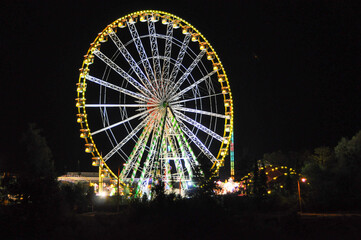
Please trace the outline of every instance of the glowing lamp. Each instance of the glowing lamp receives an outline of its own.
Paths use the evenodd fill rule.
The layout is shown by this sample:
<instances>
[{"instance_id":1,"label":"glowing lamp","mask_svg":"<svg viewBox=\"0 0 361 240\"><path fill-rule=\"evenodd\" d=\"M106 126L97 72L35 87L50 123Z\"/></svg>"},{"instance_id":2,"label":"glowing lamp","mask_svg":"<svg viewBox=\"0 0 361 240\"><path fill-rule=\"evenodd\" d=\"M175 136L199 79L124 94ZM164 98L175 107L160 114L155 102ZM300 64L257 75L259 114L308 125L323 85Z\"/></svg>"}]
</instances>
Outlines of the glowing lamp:
<instances>
[{"instance_id":1,"label":"glowing lamp","mask_svg":"<svg viewBox=\"0 0 361 240\"><path fill-rule=\"evenodd\" d=\"M92 160L92 166L100 166L100 157L93 157Z\"/></svg>"},{"instance_id":2,"label":"glowing lamp","mask_svg":"<svg viewBox=\"0 0 361 240\"><path fill-rule=\"evenodd\" d=\"M89 65L94 63L94 58L88 58L86 64Z\"/></svg>"},{"instance_id":3,"label":"glowing lamp","mask_svg":"<svg viewBox=\"0 0 361 240\"><path fill-rule=\"evenodd\" d=\"M89 71L90 70L86 68L86 69L81 68L80 70L79 68L80 73L80 77L83 78L85 78Z\"/></svg>"},{"instance_id":4,"label":"glowing lamp","mask_svg":"<svg viewBox=\"0 0 361 240\"><path fill-rule=\"evenodd\" d=\"M132 17L130 17L128 22L131 24L134 24L136 22L134 18Z\"/></svg>"},{"instance_id":5,"label":"glowing lamp","mask_svg":"<svg viewBox=\"0 0 361 240\"><path fill-rule=\"evenodd\" d=\"M141 15L139 19L141 22L146 22L147 20L145 15Z\"/></svg>"},{"instance_id":6,"label":"glowing lamp","mask_svg":"<svg viewBox=\"0 0 361 240\"><path fill-rule=\"evenodd\" d=\"M106 29L106 31L108 34L114 32L115 34L116 30L116 27L115 29L116 25L111 25L113 24L107 26L109 27ZM106 37L106 35L103 36Z\"/></svg>"},{"instance_id":7,"label":"glowing lamp","mask_svg":"<svg viewBox=\"0 0 361 240\"><path fill-rule=\"evenodd\" d=\"M192 42L197 42L198 40L198 34L193 34L193 35L191 39Z\"/></svg>"},{"instance_id":8,"label":"glowing lamp","mask_svg":"<svg viewBox=\"0 0 361 240\"><path fill-rule=\"evenodd\" d=\"M222 92L222 94L227 94L228 92L228 90L227 89L223 89Z\"/></svg>"},{"instance_id":9,"label":"glowing lamp","mask_svg":"<svg viewBox=\"0 0 361 240\"><path fill-rule=\"evenodd\" d=\"M80 123L84 123L85 114L77 114L77 122Z\"/></svg>"},{"instance_id":10,"label":"glowing lamp","mask_svg":"<svg viewBox=\"0 0 361 240\"><path fill-rule=\"evenodd\" d=\"M182 30L182 34L187 34L188 32L188 28L183 28Z\"/></svg>"},{"instance_id":11,"label":"glowing lamp","mask_svg":"<svg viewBox=\"0 0 361 240\"><path fill-rule=\"evenodd\" d=\"M118 27L121 28L125 28L126 26L126 22L125 21L121 21L118 23Z\"/></svg>"},{"instance_id":12,"label":"glowing lamp","mask_svg":"<svg viewBox=\"0 0 361 240\"><path fill-rule=\"evenodd\" d=\"M103 36L103 35L99 37L99 42L103 43L106 42L107 42L108 38L107 36Z\"/></svg>"},{"instance_id":13,"label":"glowing lamp","mask_svg":"<svg viewBox=\"0 0 361 240\"><path fill-rule=\"evenodd\" d=\"M162 19L161 23L165 25L169 24L168 23L168 22L167 18L162 18Z\"/></svg>"},{"instance_id":14,"label":"glowing lamp","mask_svg":"<svg viewBox=\"0 0 361 240\"><path fill-rule=\"evenodd\" d=\"M216 71L220 68L220 63L215 63L213 66L213 70Z\"/></svg>"},{"instance_id":15,"label":"glowing lamp","mask_svg":"<svg viewBox=\"0 0 361 240\"><path fill-rule=\"evenodd\" d=\"M92 43L91 46L91 50L90 50L92 53L97 50L99 50L99 46L100 46L99 42L95 42L97 43Z\"/></svg>"},{"instance_id":16,"label":"glowing lamp","mask_svg":"<svg viewBox=\"0 0 361 240\"><path fill-rule=\"evenodd\" d=\"M173 23L173 27L174 29L178 29L180 27L179 22L175 21Z\"/></svg>"},{"instance_id":17,"label":"glowing lamp","mask_svg":"<svg viewBox=\"0 0 361 240\"><path fill-rule=\"evenodd\" d=\"M81 93L84 92L85 92L86 88L86 83L79 83L75 84L77 85L77 92Z\"/></svg>"},{"instance_id":18,"label":"glowing lamp","mask_svg":"<svg viewBox=\"0 0 361 240\"><path fill-rule=\"evenodd\" d=\"M87 138L89 135L89 130L87 129L80 129L80 138Z\"/></svg>"},{"instance_id":19,"label":"glowing lamp","mask_svg":"<svg viewBox=\"0 0 361 240\"><path fill-rule=\"evenodd\" d=\"M206 43L200 43L200 50L205 50L207 48Z\"/></svg>"},{"instance_id":20,"label":"glowing lamp","mask_svg":"<svg viewBox=\"0 0 361 240\"><path fill-rule=\"evenodd\" d=\"M158 22L159 20L157 16L153 15L152 15L150 19L151 22Z\"/></svg>"},{"instance_id":21,"label":"glowing lamp","mask_svg":"<svg viewBox=\"0 0 361 240\"><path fill-rule=\"evenodd\" d=\"M85 151L86 153L90 153L94 152L94 145L90 143L86 144L85 145Z\"/></svg>"},{"instance_id":22,"label":"glowing lamp","mask_svg":"<svg viewBox=\"0 0 361 240\"><path fill-rule=\"evenodd\" d=\"M306 178L301 178L301 180L304 184L307 180Z\"/></svg>"},{"instance_id":23,"label":"glowing lamp","mask_svg":"<svg viewBox=\"0 0 361 240\"><path fill-rule=\"evenodd\" d=\"M85 98L76 98L76 107L84 107L85 102Z\"/></svg>"},{"instance_id":24,"label":"glowing lamp","mask_svg":"<svg viewBox=\"0 0 361 240\"><path fill-rule=\"evenodd\" d=\"M93 151L93 149L91 148L86 148L85 151L87 153L92 153Z\"/></svg>"}]
</instances>

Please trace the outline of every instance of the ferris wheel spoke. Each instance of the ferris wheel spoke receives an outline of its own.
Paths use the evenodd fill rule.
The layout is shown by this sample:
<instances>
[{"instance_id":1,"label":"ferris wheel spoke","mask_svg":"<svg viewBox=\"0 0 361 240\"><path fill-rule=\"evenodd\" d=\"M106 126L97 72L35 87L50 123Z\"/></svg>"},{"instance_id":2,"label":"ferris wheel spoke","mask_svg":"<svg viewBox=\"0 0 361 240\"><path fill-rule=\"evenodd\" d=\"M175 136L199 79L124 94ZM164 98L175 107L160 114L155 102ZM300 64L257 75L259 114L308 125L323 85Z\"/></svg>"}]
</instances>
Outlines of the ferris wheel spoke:
<instances>
[{"instance_id":1,"label":"ferris wheel spoke","mask_svg":"<svg viewBox=\"0 0 361 240\"><path fill-rule=\"evenodd\" d=\"M194 60L192 63L183 74L179 79L173 86L170 90L172 90L169 92L174 92L180 87L190 74L193 70L198 64L204 55L206 51L204 50L202 50Z\"/></svg>"},{"instance_id":2,"label":"ferris wheel spoke","mask_svg":"<svg viewBox=\"0 0 361 240\"><path fill-rule=\"evenodd\" d=\"M176 106L178 107L174 107L174 110L180 110L182 111L196 113L210 116L220 118L229 119L230 117L230 115L226 115L210 112L197 109L194 109L182 107Z\"/></svg>"},{"instance_id":3,"label":"ferris wheel spoke","mask_svg":"<svg viewBox=\"0 0 361 240\"><path fill-rule=\"evenodd\" d=\"M148 90L152 88L151 87L148 81L148 79L145 75L132 56L121 41L113 30L109 33L109 35L112 40L124 57L133 70L144 85L148 87Z\"/></svg>"},{"instance_id":4,"label":"ferris wheel spoke","mask_svg":"<svg viewBox=\"0 0 361 240\"><path fill-rule=\"evenodd\" d=\"M164 55L164 60L162 73L162 77L163 81L167 79L169 79L170 63L172 46L173 30L173 24L168 24L167 26L166 39Z\"/></svg>"},{"instance_id":5,"label":"ferris wheel spoke","mask_svg":"<svg viewBox=\"0 0 361 240\"><path fill-rule=\"evenodd\" d=\"M161 84L160 80L161 78L161 66L160 62L158 45L157 41L155 24L152 20L151 22L148 18L148 29L150 36L150 40L151 50L153 58L153 63L155 74L155 83L158 90L159 88L159 84Z\"/></svg>"},{"instance_id":6,"label":"ferris wheel spoke","mask_svg":"<svg viewBox=\"0 0 361 240\"><path fill-rule=\"evenodd\" d=\"M98 130L92 133L91 134L91 135L95 135L102 132L115 127L130 121L134 119L143 117L147 114L149 113L145 111L143 112L142 112L126 119L124 120L111 125Z\"/></svg>"},{"instance_id":7,"label":"ferris wheel spoke","mask_svg":"<svg viewBox=\"0 0 361 240\"><path fill-rule=\"evenodd\" d=\"M213 71L211 72L197 81L192 84L179 92L173 96L171 96L171 100L170 101L172 101L174 99L176 99L181 96L188 91L199 85L201 83L209 78L215 73L218 71Z\"/></svg>"},{"instance_id":8,"label":"ferris wheel spoke","mask_svg":"<svg viewBox=\"0 0 361 240\"><path fill-rule=\"evenodd\" d=\"M218 161L205 145L200 141L197 137L181 120L177 119L176 118L177 123L178 123L180 128L192 141L210 160L213 163L217 161Z\"/></svg>"},{"instance_id":9,"label":"ferris wheel spoke","mask_svg":"<svg viewBox=\"0 0 361 240\"><path fill-rule=\"evenodd\" d=\"M125 168L124 167L121 174L122 178L123 178L127 177L131 171L133 171L131 177L131 183L133 183L137 172L140 165L141 160L146 147L146 144L153 129L153 125L151 121L150 124L146 125L142 133L134 147L131 154L129 156Z\"/></svg>"},{"instance_id":10,"label":"ferris wheel spoke","mask_svg":"<svg viewBox=\"0 0 361 240\"><path fill-rule=\"evenodd\" d=\"M168 122L169 126L171 126L172 130L172 132L176 133L175 135L175 139L176 139L179 145L181 152L184 157L190 161L192 168L196 168L194 167L200 164L198 163L195 155L186 138L180 128L174 115L174 114L171 109L169 109L170 113L170 117L171 116Z\"/></svg>"},{"instance_id":11,"label":"ferris wheel spoke","mask_svg":"<svg viewBox=\"0 0 361 240\"><path fill-rule=\"evenodd\" d=\"M114 90L130 96L139 100L145 101L149 101L150 99L149 97L145 97L144 95L137 93L131 91L120 87L110 83L97 78L90 75L86 75L86 79L92 82L96 83L100 85Z\"/></svg>"},{"instance_id":12,"label":"ferris wheel spoke","mask_svg":"<svg viewBox=\"0 0 361 240\"><path fill-rule=\"evenodd\" d=\"M137 108L141 108L154 107L158 105L156 104L85 104L85 107L93 107L97 108L110 107L124 107Z\"/></svg>"},{"instance_id":13,"label":"ferris wheel spoke","mask_svg":"<svg viewBox=\"0 0 361 240\"><path fill-rule=\"evenodd\" d=\"M144 94L145 95L153 95L150 91L137 81L121 68L111 60L108 57L98 50L95 50L93 53L106 64L121 76L125 79L138 90Z\"/></svg>"},{"instance_id":14,"label":"ferris wheel spoke","mask_svg":"<svg viewBox=\"0 0 361 240\"><path fill-rule=\"evenodd\" d=\"M103 159L106 162L110 158L126 143L132 138L133 138L138 131L145 126L148 121L148 117L147 117L130 132L121 142L119 142L108 154L107 153Z\"/></svg>"},{"instance_id":15,"label":"ferris wheel spoke","mask_svg":"<svg viewBox=\"0 0 361 240\"><path fill-rule=\"evenodd\" d=\"M220 95L224 95L222 93L218 93L216 94L212 94L200 97L185 99L173 102L172 103L172 107L174 103L174 105L175 105L186 102L191 101L199 100L201 99L215 97Z\"/></svg>"},{"instance_id":16,"label":"ferris wheel spoke","mask_svg":"<svg viewBox=\"0 0 361 240\"><path fill-rule=\"evenodd\" d=\"M187 122L191 124L197 128L201 130L209 135L214 138L221 142L225 141L223 140L225 139L218 134L201 124L185 115L180 112L176 110L175 111L176 115L185 122Z\"/></svg>"},{"instance_id":17,"label":"ferris wheel spoke","mask_svg":"<svg viewBox=\"0 0 361 240\"><path fill-rule=\"evenodd\" d=\"M157 92L152 84L154 84L155 79L153 71L148 59L146 52L144 48L141 40L139 36L138 32L134 23L133 24L128 22L128 27L135 44L143 65L146 71L147 76L148 78L146 79L150 79L150 84L156 95L157 93Z\"/></svg>"},{"instance_id":18,"label":"ferris wheel spoke","mask_svg":"<svg viewBox=\"0 0 361 240\"><path fill-rule=\"evenodd\" d=\"M177 75L181 65L187 49L188 47L189 42L191 38L191 34L186 34L179 52L178 55L178 56L172 71L171 74L169 83L173 83Z\"/></svg>"}]
</instances>

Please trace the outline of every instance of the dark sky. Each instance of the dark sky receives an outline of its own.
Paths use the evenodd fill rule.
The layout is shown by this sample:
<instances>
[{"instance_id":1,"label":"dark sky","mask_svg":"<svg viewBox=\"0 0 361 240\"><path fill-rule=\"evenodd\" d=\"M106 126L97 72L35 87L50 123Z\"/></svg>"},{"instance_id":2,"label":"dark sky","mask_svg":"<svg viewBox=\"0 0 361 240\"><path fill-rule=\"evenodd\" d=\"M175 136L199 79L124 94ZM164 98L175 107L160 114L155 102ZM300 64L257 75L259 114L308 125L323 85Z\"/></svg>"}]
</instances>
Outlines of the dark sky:
<instances>
[{"instance_id":1,"label":"dark sky","mask_svg":"<svg viewBox=\"0 0 361 240\"><path fill-rule=\"evenodd\" d=\"M234 99L235 123L235 159L246 150L259 157L266 152L310 149L324 145L335 146L341 137L350 137L361 129L361 78L361 9L359 1L184 1L177 2L125 1L26 1L6 0L1 3L0 13L1 87L1 127L2 159L13 160L17 155L20 137L29 122L35 122L42 128L52 150L58 170L76 170L79 159L82 170L90 168L90 157L84 153L83 141L79 138L79 127L76 121L75 97L78 72L87 49L98 33L114 20L136 10L155 9L170 12L192 23L210 42L220 57L229 77Z\"/></svg>"}]
</instances>

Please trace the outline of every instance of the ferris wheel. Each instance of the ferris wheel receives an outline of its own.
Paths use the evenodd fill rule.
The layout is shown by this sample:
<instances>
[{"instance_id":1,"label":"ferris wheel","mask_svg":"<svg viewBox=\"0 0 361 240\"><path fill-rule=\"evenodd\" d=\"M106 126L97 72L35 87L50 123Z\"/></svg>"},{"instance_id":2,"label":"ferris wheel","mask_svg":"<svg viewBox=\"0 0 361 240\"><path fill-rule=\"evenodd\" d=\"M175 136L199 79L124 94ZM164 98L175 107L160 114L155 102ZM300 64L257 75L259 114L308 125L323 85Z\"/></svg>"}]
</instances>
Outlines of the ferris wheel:
<instances>
[{"instance_id":1,"label":"ferris wheel","mask_svg":"<svg viewBox=\"0 0 361 240\"><path fill-rule=\"evenodd\" d=\"M189 189L199 166L208 164L214 172L218 172L227 154L233 128L233 104L229 83L221 61L211 45L199 31L186 21L172 14L160 11L146 10L132 13L116 20L110 24L97 36L84 57L77 88L76 108L78 108L77 121L80 125L80 137L85 139L85 152L92 154L92 165L99 168L100 179L106 176L134 186L134 196L150 195L150 186L161 179L164 183L166 189L179 188L183 191ZM113 172L120 167L121 171L117 175Z\"/></svg>"}]
</instances>

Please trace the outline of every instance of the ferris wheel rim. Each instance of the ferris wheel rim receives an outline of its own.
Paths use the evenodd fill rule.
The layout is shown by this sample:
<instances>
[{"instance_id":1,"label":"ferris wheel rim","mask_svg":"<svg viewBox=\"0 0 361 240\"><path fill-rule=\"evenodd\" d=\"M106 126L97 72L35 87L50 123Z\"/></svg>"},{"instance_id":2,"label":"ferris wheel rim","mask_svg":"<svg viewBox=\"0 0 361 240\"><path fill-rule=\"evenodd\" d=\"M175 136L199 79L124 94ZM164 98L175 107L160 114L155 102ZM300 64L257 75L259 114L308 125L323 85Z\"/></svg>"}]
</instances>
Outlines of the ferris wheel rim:
<instances>
[{"instance_id":1,"label":"ferris wheel rim","mask_svg":"<svg viewBox=\"0 0 361 240\"><path fill-rule=\"evenodd\" d=\"M143 11L134 12L123 17L118 19L112 23L110 25L114 25L114 24L127 19L130 17L137 15L138 16L141 14L158 14L170 17L177 20L192 29L199 37L211 50L216 60L215 61L218 65L221 70L224 80L226 87L227 85L229 98L226 99L225 94L222 93L225 100L229 100L230 102L231 110L228 115L223 115L227 118L229 115L229 131L227 131L232 133L233 125L233 106L232 95L229 86L228 78L221 62L217 54L211 45L203 35L194 27L186 21L172 14L163 11L151 10L145 10ZM94 133L89 136L89 139L85 138L86 144L93 144L95 152L92 152L93 157L100 157L104 163L105 167L109 170L111 175L116 178L118 177L107 165L99 151L97 147L93 138ZM221 148L218 153L216 158L218 159L221 154L225 152L221 149L228 149L230 140L229 142L228 140L223 148L223 143L222 141ZM78 114L88 115L85 107L84 108L78 107ZM90 128L85 118L85 124L81 123L81 128L84 129L84 125L90 133ZM90 47L87 53L87 55L94 53L94 48ZM85 59L82 65L82 69L86 69L88 66ZM79 84L83 82L85 83L85 78L80 75L79 80ZM78 99L85 96L85 94L77 92ZM227 135L227 139L231 137L231 134L227 134L224 129L223 138ZM216 167L217 172L219 168L218 163L217 165L213 164L212 168ZM97 36L93 43L98 42L100 36ZM179 108L175 110L177 111L181 110L185 111L185 108ZM101 33L105 32L109 29L109 24L108 26ZM224 161L225 156L221 156L222 160L220 162ZM199 111L197 113L201 114L205 113ZM86 107L90 107L89 105Z\"/></svg>"}]
</instances>

